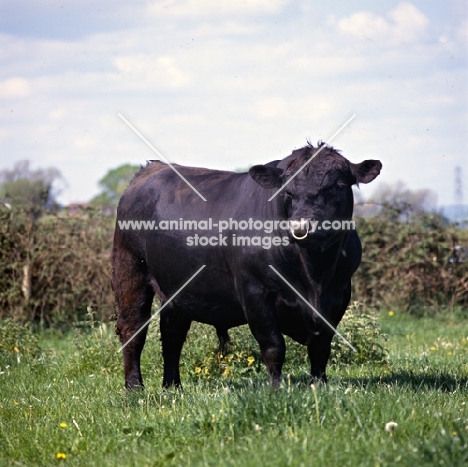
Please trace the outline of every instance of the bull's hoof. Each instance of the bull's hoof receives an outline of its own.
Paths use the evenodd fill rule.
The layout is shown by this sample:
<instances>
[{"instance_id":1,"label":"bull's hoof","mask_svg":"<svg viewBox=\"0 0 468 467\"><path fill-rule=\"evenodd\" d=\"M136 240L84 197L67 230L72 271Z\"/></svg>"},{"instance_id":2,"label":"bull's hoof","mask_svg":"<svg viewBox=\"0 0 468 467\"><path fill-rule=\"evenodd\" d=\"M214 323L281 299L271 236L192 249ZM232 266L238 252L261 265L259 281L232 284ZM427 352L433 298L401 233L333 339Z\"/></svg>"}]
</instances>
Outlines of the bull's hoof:
<instances>
[{"instance_id":1,"label":"bull's hoof","mask_svg":"<svg viewBox=\"0 0 468 467\"><path fill-rule=\"evenodd\" d=\"M126 381L125 386L128 391L142 391L145 389L143 383L141 382L136 382Z\"/></svg>"},{"instance_id":2,"label":"bull's hoof","mask_svg":"<svg viewBox=\"0 0 468 467\"><path fill-rule=\"evenodd\" d=\"M183 388L181 383L179 382L163 382L162 387L164 389L178 389L182 390Z\"/></svg>"},{"instance_id":3,"label":"bull's hoof","mask_svg":"<svg viewBox=\"0 0 468 467\"><path fill-rule=\"evenodd\" d=\"M270 385L273 390L277 390L279 389L281 385L281 381L280 377L270 378Z\"/></svg>"},{"instance_id":4,"label":"bull's hoof","mask_svg":"<svg viewBox=\"0 0 468 467\"><path fill-rule=\"evenodd\" d=\"M313 386L317 388L317 387L321 387L326 386L328 381L326 376L325 374L319 377L313 376L312 377L310 383L311 388Z\"/></svg>"}]
</instances>

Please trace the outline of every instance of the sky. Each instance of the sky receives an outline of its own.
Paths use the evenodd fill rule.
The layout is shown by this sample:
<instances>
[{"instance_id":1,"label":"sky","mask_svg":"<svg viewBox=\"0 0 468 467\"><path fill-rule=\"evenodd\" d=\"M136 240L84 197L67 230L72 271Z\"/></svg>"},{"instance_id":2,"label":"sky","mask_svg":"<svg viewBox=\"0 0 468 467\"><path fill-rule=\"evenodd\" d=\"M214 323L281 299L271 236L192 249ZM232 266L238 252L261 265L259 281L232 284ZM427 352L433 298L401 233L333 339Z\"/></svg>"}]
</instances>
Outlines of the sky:
<instances>
[{"instance_id":1,"label":"sky","mask_svg":"<svg viewBox=\"0 0 468 467\"><path fill-rule=\"evenodd\" d=\"M391 1L223 0L100 1L96 0L0 0L0 170L13 167L16 161L29 159L33 168L57 167L65 179L58 186L60 203L86 202L100 191L98 182L109 170L126 163L139 165L158 157L118 115L130 122L170 163L233 170L286 157L294 149L319 140L327 141L352 115L356 116L330 143L352 162L379 158L384 166L378 179L361 189L363 196L370 196L380 181L390 185L402 180L410 189L428 188L436 192L439 206L454 203L455 167L462 167L464 203L468 202L468 19L466 0Z\"/></svg>"}]
</instances>

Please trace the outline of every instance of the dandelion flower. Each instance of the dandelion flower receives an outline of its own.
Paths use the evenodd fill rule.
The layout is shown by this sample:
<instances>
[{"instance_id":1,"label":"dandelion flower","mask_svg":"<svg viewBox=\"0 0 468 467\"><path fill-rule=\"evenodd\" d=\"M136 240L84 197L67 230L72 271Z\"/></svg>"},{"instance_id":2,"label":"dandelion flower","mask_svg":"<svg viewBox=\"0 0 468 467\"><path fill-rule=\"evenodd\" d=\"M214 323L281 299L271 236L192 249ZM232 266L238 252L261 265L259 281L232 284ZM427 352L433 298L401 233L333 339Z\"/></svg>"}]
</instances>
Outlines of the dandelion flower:
<instances>
[{"instance_id":1,"label":"dandelion flower","mask_svg":"<svg viewBox=\"0 0 468 467\"><path fill-rule=\"evenodd\" d=\"M247 358L248 366L250 366L255 362L255 358L252 356L250 356Z\"/></svg>"},{"instance_id":2,"label":"dandelion flower","mask_svg":"<svg viewBox=\"0 0 468 467\"><path fill-rule=\"evenodd\" d=\"M195 373L200 373L202 371L201 367L197 366L196 368L195 366Z\"/></svg>"},{"instance_id":3,"label":"dandelion flower","mask_svg":"<svg viewBox=\"0 0 468 467\"><path fill-rule=\"evenodd\" d=\"M431 351L435 351L436 349L436 347L435 346L431 346L430 349Z\"/></svg>"},{"instance_id":4,"label":"dandelion flower","mask_svg":"<svg viewBox=\"0 0 468 467\"><path fill-rule=\"evenodd\" d=\"M67 457L67 455L65 453L61 452L57 452L56 457L56 458L60 460L61 459L65 460Z\"/></svg>"},{"instance_id":5,"label":"dandelion flower","mask_svg":"<svg viewBox=\"0 0 468 467\"><path fill-rule=\"evenodd\" d=\"M386 423L385 427L385 431L391 434L393 433L398 426L399 425L395 422L391 421L387 423Z\"/></svg>"},{"instance_id":6,"label":"dandelion flower","mask_svg":"<svg viewBox=\"0 0 468 467\"><path fill-rule=\"evenodd\" d=\"M388 314L388 316L392 317L393 315L394 317L394 311L389 311Z\"/></svg>"},{"instance_id":7,"label":"dandelion flower","mask_svg":"<svg viewBox=\"0 0 468 467\"><path fill-rule=\"evenodd\" d=\"M64 422L61 422L59 426L62 428L66 428L67 426L68 425Z\"/></svg>"}]
</instances>

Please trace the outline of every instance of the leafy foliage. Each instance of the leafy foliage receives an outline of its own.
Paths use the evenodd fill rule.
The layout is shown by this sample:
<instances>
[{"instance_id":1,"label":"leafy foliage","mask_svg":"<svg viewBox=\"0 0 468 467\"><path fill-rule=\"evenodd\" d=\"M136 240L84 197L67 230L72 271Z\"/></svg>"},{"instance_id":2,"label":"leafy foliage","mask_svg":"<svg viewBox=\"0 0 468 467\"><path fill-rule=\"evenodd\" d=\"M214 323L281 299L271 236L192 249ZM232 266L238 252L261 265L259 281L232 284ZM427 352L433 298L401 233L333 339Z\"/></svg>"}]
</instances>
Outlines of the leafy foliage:
<instances>
[{"instance_id":1,"label":"leafy foliage","mask_svg":"<svg viewBox=\"0 0 468 467\"><path fill-rule=\"evenodd\" d=\"M376 313L369 313L363 310L362 306L359 302L355 302L350 305L338 327L338 330L342 336L356 348L357 352L355 352L336 334L332 342L332 350L330 362L341 365L345 364L384 363L387 361L388 353L386 349L385 344L387 337L382 331Z\"/></svg>"},{"instance_id":2,"label":"leafy foliage","mask_svg":"<svg viewBox=\"0 0 468 467\"><path fill-rule=\"evenodd\" d=\"M397 221L401 211L396 212L387 208L376 217L357 219L357 229L363 245L363 260L352 281L354 298L370 307L380 309L383 305L401 307L412 313L418 315L429 313L436 313L448 305L452 307L458 305L462 306L468 304L468 262L454 264L449 262L455 247L460 242L468 248L468 232L446 224L438 215L428 214L416 216L405 222Z\"/></svg>"},{"instance_id":3,"label":"leafy foliage","mask_svg":"<svg viewBox=\"0 0 468 467\"><path fill-rule=\"evenodd\" d=\"M184 359L190 362L189 371L192 377L198 380L209 380L213 378L243 376L250 376L263 370L263 364L261 363L259 347L247 326L243 326L230 331L231 341L222 352L217 346L217 338L211 327L200 325L195 325L189 333L189 337L184 347Z\"/></svg>"},{"instance_id":4,"label":"leafy foliage","mask_svg":"<svg viewBox=\"0 0 468 467\"><path fill-rule=\"evenodd\" d=\"M38 321L44 324L76 322L85 317L88 307L99 311L99 319L108 319L113 312L113 299L110 286L110 257L113 222L111 218L101 217L97 211L90 210L84 215L75 217L64 212L57 216L45 215L37 220L30 218L28 210L17 207L0 207L0 317L10 316L21 322Z\"/></svg>"},{"instance_id":5,"label":"leafy foliage","mask_svg":"<svg viewBox=\"0 0 468 467\"><path fill-rule=\"evenodd\" d=\"M140 166L128 164L125 164L109 171L104 177L99 180L99 185L102 189L101 193L92 199L90 203L97 205L117 205L120 198L134 176L136 172L140 169Z\"/></svg>"},{"instance_id":6,"label":"leafy foliage","mask_svg":"<svg viewBox=\"0 0 468 467\"><path fill-rule=\"evenodd\" d=\"M55 184L62 178L60 172L55 168L31 170L29 161L26 160L17 162L13 168L0 171L0 200L12 206L20 206L34 216L38 216L43 209L51 209L57 206Z\"/></svg>"},{"instance_id":7,"label":"leafy foliage","mask_svg":"<svg viewBox=\"0 0 468 467\"><path fill-rule=\"evenodd\" d=\"M25 358L37 357L41 351L38 338L36 334L34 334L29 326L20 325L12 319L10 318L4 320L0 320L0 369L13 362L20 362L22 358L27 357Z\"/></svg>"},{"instance_id":8,"label":"leafy foliage","mask_svg":"<svg viewBox=\"0 0 468 467\"><path fill-rule=\"evenodd\" d=\"M214 332L211 327L198 324L190 332L188 340L184 348L184 359L190 362L189 372L192 377L199 380L208 380L213 378L228 377L251 376L260 372L264 372L264 366L261 362L259 347L247 326L230 330L231 342L223 353L216 346L217 340ZM387 362L387 352L385 347L386 335L381 331L376 314L366 313L358 302L354 302L347 311L337 330L357 349L356 353L336 334L332 343L332 352L330 362L339 365L362 364L381 364ZM288 367L304 367L305 374L309 372L309 364L306 347L287 339L287 345L286 361Z\"/></svg>"}]
</instances>

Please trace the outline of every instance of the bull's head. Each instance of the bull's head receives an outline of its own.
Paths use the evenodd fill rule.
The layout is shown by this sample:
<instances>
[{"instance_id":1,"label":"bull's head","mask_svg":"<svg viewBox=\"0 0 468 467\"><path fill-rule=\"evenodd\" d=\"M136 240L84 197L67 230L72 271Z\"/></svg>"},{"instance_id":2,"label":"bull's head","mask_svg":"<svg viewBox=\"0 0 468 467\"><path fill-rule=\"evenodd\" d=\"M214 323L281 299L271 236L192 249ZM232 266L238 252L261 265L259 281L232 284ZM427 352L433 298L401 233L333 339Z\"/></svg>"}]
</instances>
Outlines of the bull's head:
<instances>
[{"instance_id":1,"label":"bull's head","mask_svg":"<svg viewBox=\"0 0 468 467\"><path fill-rule=\"evenodd\" d=\"M275 200L279 205L281 215L290 220L290 234L295 240L304 245L317 244L322 249L327 245L333 243L334 238L343 233L341 229L331 228L337 225L336 221L352 220L353 210L353 200L352 185L371 182L380 172L382 165L379 160L366 160L357 164L353 164L332 148L328 147L322 148L318 154L314 157L318 149L310 146L294 151L292 155L280 162L277 167L261 165L253 166L249 171L250 176L261 186L268 189L279 188L287 184L277 196ZM300 172L293 176L311 157L313 158ZM294 176L288 184L287 181Z\"/></svg>"}]
</instances>

